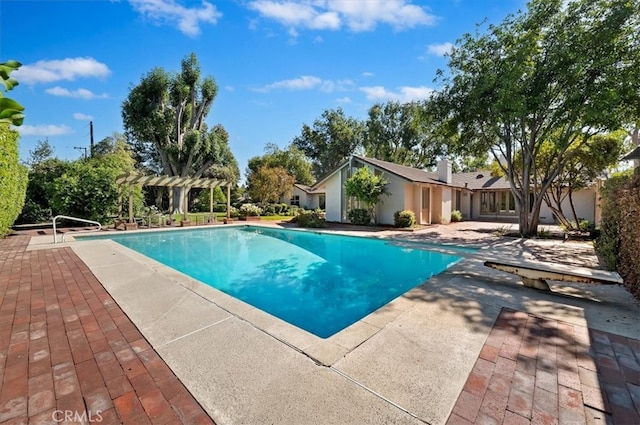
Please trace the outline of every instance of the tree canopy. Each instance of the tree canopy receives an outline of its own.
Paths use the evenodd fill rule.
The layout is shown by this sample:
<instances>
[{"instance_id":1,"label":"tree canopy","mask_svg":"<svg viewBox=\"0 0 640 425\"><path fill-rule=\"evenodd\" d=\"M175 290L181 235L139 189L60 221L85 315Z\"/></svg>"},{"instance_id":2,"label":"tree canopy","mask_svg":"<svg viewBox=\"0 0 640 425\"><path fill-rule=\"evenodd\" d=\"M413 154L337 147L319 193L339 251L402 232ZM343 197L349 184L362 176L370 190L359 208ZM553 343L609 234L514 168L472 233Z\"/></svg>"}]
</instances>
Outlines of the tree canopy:
<instances>
[{"instance_id":1,"label":"tree canopy","mask_svg":"<svg viewBox=\"0 0 640 425\"><path fill-rule=\"evenodd\" d=\"M259 168L263 166L272 167L280 167L286 170L287 174L295 178L295 183L299 183L307 185L312 184L314 180L311 163L301 150L296 145L290 145L284 149L280 149L276 144L269 143L265 146L264 155L254 157L249 159L246 172L248 181L251 174L257 172Z\"/></svg>"},{"instance_id":2,"label":"tree canopy","mask_svg":"<svg viewBox=\"0 0 640 425\"><path fill-rule=\"evenodd\" d=\"M383 175L376 175L368 166L364 166L357 169L345 182L345 192L347 196L355 198L368 211L368 215L376 222L374 207L381 202L382 195L389 195L387 187L388 182ZM366 219L364 223L356 223L359 224L368 224Z\"/></svg>"},{"instance_id":3,"label":"tree canopy","mask_svg":"<svg viewBox=\"0 0 640 425\"><path fill-rule=\"evenodd\" d=\"M448 74L441 70L438 77L443 86L437 97L437 103L447 120L448 127L459 135L457 146L452 146L459 152L478 154L489 151L507 176L519 211L519 229L523 237L536 234L540 208L545 193L568 160L580 150L575 147L589 144L595 134L620 128L638 108L640 100L640 44L637 37L640 15L640 3L626 0L576 0L568 3L561 0L533 0L528 5L528 10L506 18L499 26L490 25L486 33L467 34L457 42L450 55ZM553 162L541 161L540 150L548 140L552 142Z\"/></svg>"},{"instance_id":4,"label":"tree canopy","mask_svg":"<svg viewBox=\"0 0 640 425\"><path fill-rule=\"evenodd\" d=\"M252 200L263 204L279 202L281 197L286 196L290 196L295 181L295 177L289 175L283 167L273 167L262 164L256 171L251 173L248 177L248 186L247 190Z\"/></svg>"},{"instance_id":5,"label":"tree canopy","mask_svg":"<svg viewBox=\"0 0 640 425\"><path fill-rule=\"evenodd\" d=\"M0 123L6 123L18 126L22 125L24 118L24 107L14 100L4 96L2 91L0 91ZM3 91L9 91L20 83L9 75L23 65L15 60L11 60L0 64L0 82L3 86Z\"/></svg>"},{"instance_id":6,"label":"tree canopy","mask_svg":"<svg viewBox=\"0 0 640 425\"><path fill-rule=\"evenodd\" d=\"M342 108L335 110L325 110L319 118L314 121L313 127L304 124L300 135L295 137L292 144L298 148L311 160L314 176L318 178L332 171L361 147L364 135L364 124L360 121L350 117L346 117Z\"/></svg>"},{"instance_id":7,"label":"tree canopy","mask_svg":"<svg viewBox=\"0 0 640 425\"><path fill-rule=\"evenodd\" d=\"M443 137L438 134L439 125L431 110L428 102L412 102L408 103L390 102L382 104L376 104L369 109L365 135L363 143L366 155L378 159L416 168L424 169L431 167L437 162L437 158L444 154L446 148Z\"/></svg>"},{"instance_id":8,"label":"tree canopy","mask_svg":"<svg viewBox=\"0 0 640 425\"><path fill-rule=\"evenodd\" d=\"M182 60L180 73L170 73L161 68L155 68L142 78L139 84L133 87L123 104L122 113L125 131L137 155L136 160L153 171L171 176L190 177L201 177L207 172L223 173L227 177L239 177L235 160L228 146L228 134L220 124L209 128L205 121L218 92L218 87L213 77L201 78L201 71L195 54L193 53ZM183 196L177 198L182 202Z\"/></svg>"}]
</instances>

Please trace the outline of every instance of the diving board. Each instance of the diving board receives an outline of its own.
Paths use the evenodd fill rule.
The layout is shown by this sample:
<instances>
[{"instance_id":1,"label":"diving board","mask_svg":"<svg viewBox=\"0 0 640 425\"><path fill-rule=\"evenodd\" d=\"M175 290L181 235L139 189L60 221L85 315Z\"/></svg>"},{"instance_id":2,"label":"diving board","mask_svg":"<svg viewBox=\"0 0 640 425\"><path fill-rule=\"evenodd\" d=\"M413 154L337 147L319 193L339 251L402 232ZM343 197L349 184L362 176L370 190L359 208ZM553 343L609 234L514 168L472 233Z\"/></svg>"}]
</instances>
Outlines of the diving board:
<instances>
[{"instance_id":1,"label":"diving board","mask_svg":"<svg viewBox=\"0 0 640 425\"><path fill-rule=\"evenodd\" d=\"M521 259L516 260L508 259L485 260L484 265L491 268L517 275L521 277L525 286L541 290L550 291L547 280L585 283L616 284L622 284L623 280L618 273L595 269L543 262Z\"/></svg>"}]
</instances>

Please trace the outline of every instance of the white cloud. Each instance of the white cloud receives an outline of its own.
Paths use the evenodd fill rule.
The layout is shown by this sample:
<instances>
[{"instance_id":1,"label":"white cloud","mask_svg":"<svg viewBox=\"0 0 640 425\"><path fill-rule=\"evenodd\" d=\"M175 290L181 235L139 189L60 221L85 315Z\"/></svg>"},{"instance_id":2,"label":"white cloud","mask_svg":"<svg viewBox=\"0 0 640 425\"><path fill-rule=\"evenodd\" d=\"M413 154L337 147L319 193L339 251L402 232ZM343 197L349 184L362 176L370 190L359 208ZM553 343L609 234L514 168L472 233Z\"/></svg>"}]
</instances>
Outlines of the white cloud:
<instances>
[{"instance_id":1,"label":"white cloud","mask_svg":"<svg viewBox=\"0 0 640 425\"><path fill-rule=\"evenodd\" d=\"M158 24L165 24L177 26L180 31L187 36L194 37L201 33L200 23L209 23L216 24L218 20L222 15L215 6L206 1L202 1L202 8L189 8L184 6L173 0L129 0L134 10Z\"/></svg>"},{"instance_id":2,"label":"white cloud","mask_svg":"<svg viewBox=\"0 0 640 425\"><path fill-rule=\"evenodd\" d=\"M53 125L38 125L34 126L30 125L24 125L15 128L23 136L31 136L50 137L64 135L72 133L72 129L65 125Z\"/></svg>"},{"instance_id":3,"label":"white cloud","mask_svg":"<svg viewBox=\"0 0 640 425\"><path fill-rule=\"evenodd\" d=\"M51 95L63 97L78 98L87 100L91 99L100 98L106 98L109 96L107 94L103 94L99 95L95 94L89 90L81 88L76 90L70 90L57 86L52 88L44 90L46 93Z\"/></svg>"},{"instance_id":4,"label":"white cloud","mask_svg":"<svg viewBox=\"0 0 640 425\"><path fill-rule=\"evenodd\" d=\"M453 44L449 42L444 42L446 43L436 44L430 44L427 48L427 53L434 55L440 56L444 56L446 54L450 53L450 52L454 45Z\"/></svg>"},{"instance_id":5,"label":"white cloud","mask_svg":"<svg viewBox=\"0 0 640 425\"><path fill-rule=\"evenodd\" d=\"M64 80L72 81L78 78L103 78L107 77L112 73L106 65L101 63L90 57L79 57L77 58L67 58L60 60L42 60L32 64L25 65L18 69L14 74L15 78L21 82L26 84L47 83Z\"/></svg>"},{"instance_id":6,"label":"white cloud","mask_svg":"<svg viewBox=\"0 0 640 425\"><path fill-rule=\"evenodd\" d=\"M261 92L266 92L274 90L282 89L289 90L306 90L313 89L319 86L323 82L320 78L313 76L301 76L301 77L293 79L279 81L265 86L255 90Z\"/></svg>"},{"instance_id":7,"label":"white cloud","mask_svg":"<svg viewBox=\"0 0 640 425\"><path fill-rule=\"evenodd\" d=\"M347 27L354 32L371 31L379 24L387 24L398 30L424 25L434 25L437 19L425 8L411 4L406 0L329 0L321 1L307 0L294 2L290 0L254 0L249 3L249 8L258 12L262 17L274 20L285 26L318 30L337 30L343 27Z\"/></svg>"},{"instance_id":8,"label":"white cloud","mask_svg":"<svg viewBox=\"0 0 640 425\"><path fill-rule=\"evenodd\" d=\"M352 103L352 99L347 96L344 97L336 99L336 101L337 103L346 104Z\"/></svg>"},{"instance_id":9,"label":"white cloud","mask_svg":"<svg viewBox=\"0 0 640 425\"><path fill-rule=\"evenodd\" d=\"M360 90L366 94L366 98L371 101L395 101L403 103L428 99L434 93L434 89L423 86L413 87L406 86L398 88L398 91L390 91L382 86L374 86L370 87L361 87Z\"/></svg>"},{"instance_id":10,"label":"white cloud","mask_svg":"<svg viewBox=\"0 0 640 425\"><path fill-rule=\"evenodd\" d=\"M335 81L329 80L322 80L321 78L314 76L302 76L297 78L278 81L256 89L253 91L264 92L269 92L275 90L310 90L317 89L323 92L331 93L331 92L348 90L349 87L354 85L353 81L347 79Z\"/></svg>"},{"instance_id":11,"label":"white cloud","mask_svg":"<svg viewBox=\"0 0 640 425\"><path fill-rule=\"evenodd\" d=\"M374 76L375 74L371 72L363 72L362 75L364 77L369 78Z\"/></svg>"},{"instance_id":12,"label":"white cloud","mask_svg":"<svg viewBox=\"0 0 640 425\"><path fill-rule=\"evenodd\" d=\"M90 121L94 119L93 116L80 113L77 112L73 114L73 118L77 120L86 121Z\"/></svg>"}]
</instances>

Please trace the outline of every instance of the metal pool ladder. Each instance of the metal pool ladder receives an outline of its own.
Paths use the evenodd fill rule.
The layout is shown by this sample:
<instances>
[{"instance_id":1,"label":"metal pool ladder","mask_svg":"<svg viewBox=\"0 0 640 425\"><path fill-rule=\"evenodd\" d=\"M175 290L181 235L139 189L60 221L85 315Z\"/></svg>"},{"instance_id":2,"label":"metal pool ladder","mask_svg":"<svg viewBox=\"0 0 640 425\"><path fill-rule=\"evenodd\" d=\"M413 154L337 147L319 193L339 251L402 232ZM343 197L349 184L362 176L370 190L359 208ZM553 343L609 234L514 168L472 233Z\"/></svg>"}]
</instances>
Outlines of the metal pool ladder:
<instances>
[{"instance_id":1,"label":"metal pool ladder","mask_svg":"<svg viewBox=\"0 0 640 425\"><path fill-rule=\"evenodd\" d=\"M53 220L53 224L54 244L58 242L57 241L56 220L62 218L60 219L65 219L97 225L98 227L97 229L91 230L80 231L76 233L84 233L93 232L101 230L101 225L99 222L80 218L62 215L56 215ZM63 234L62 238L62 242L65 242L65 238L66 234Z\"/></svg>"}]
</instances>

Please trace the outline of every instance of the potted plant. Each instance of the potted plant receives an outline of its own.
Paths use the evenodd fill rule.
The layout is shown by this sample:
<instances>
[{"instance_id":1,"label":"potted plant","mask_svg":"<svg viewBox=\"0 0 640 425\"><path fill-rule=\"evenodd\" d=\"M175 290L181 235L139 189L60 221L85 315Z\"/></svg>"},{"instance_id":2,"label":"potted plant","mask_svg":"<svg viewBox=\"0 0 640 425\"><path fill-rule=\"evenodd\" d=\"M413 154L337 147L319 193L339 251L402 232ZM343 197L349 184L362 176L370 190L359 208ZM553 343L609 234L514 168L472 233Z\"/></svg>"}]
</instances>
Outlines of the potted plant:
<instances>
[{"instance_id":1,"label":"potted plant","mask_svg":"<svg viewBox=\"0 0 640 425\"><path fill-rule=\"evenodd\" d=\"M239 208L240 220L245 221L253 221L260 220L260 214L262 213L262 209L256 205L248 203L245 203Z\"/></svg>"}]
</instances>

